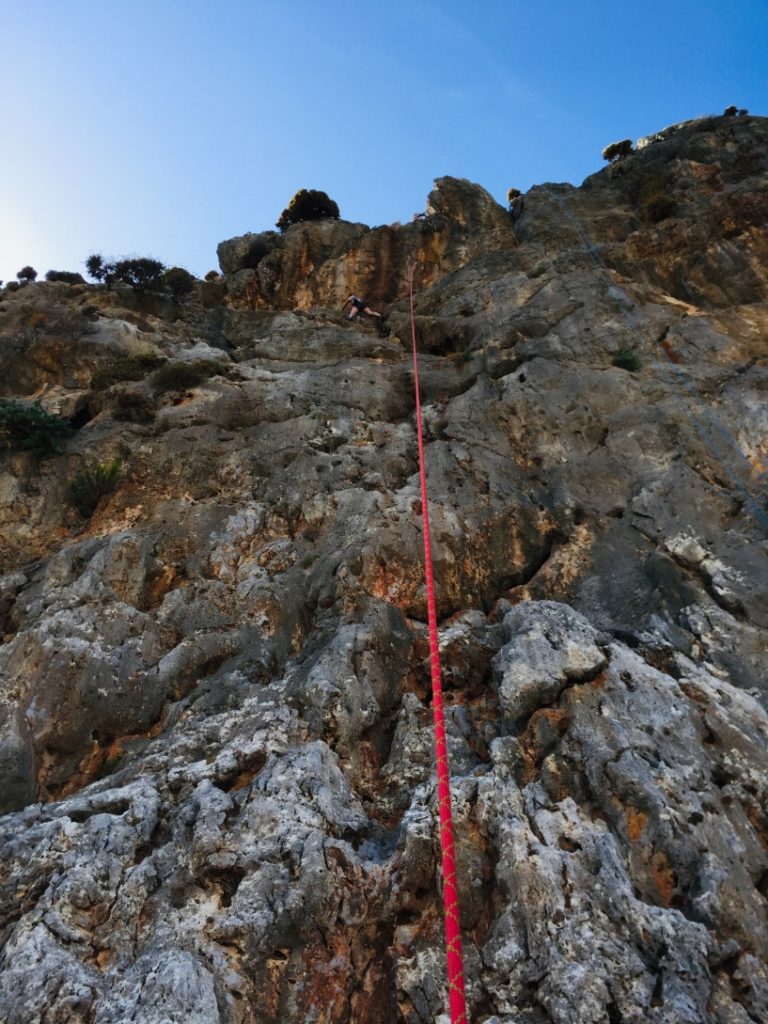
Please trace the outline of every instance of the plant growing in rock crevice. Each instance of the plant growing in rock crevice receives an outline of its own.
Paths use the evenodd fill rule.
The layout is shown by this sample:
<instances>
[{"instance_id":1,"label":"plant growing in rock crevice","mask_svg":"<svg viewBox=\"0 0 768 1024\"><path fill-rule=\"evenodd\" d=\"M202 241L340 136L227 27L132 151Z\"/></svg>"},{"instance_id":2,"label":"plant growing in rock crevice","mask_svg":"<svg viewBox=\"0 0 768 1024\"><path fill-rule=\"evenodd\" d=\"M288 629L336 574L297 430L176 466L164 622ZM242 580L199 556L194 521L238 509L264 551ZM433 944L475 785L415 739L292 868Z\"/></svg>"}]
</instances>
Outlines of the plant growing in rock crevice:
<instances>
[{"instance_id":1,"label":"plant growing in rock crevice","mask_svg":"<svg viewBox=\"0 0 768 1024\"><path fill-rule=\"evenodd\" d=\"M669 179L659 175L655 175L646 179L641 183L638 195L638 203L643 219L649 223L656 223L673 215L677 207L676 200L669 190Z\"/></svg>"},{"instance_id":2,"label":"plant growing in rock crevice","mask_svg":"<svg viewBox=\"0 0 768 1024\"><path fill-rule=\"evenodd\" d=\"M141 380L151 371L159 368L167 362L167 358L150 352L129 356L120 356L109 361L93 372L91 380L91 387L96 390L103 390L119 382Z\"/></svg>"},{"instance_id":3,"label":"plant growing in rock crevice","mask_svg":"<svg viewBox=\"0 0 768 1024\"><path fill-rule=\"evenodd\" d=\"M123 422L131 422L141 424L151 423L155 417L155 408L149 397L140 392L128 389L117 392L112 403L112 411L114 419Z\"/></svg>"},{"instance_id":4,"label":"plant growing in rock crevice","mask_svg":"<svg viewBox=\"0 0 768 1024\"><path fill-rule=\"evenodd\" d=\"M631 372L637 371L640 367L640 360L635 350L630 347L620 347L616 353L612 361L613 365Z\"/></svg>"},{"instance_id":5,"label":"plant growing in rock crevice","mask_svg":"<svg viewBox=\"0 0 768 1024\"><path fill-rule=\"evenodd\" d=\"M38 456L46 456L59 453L63 450L62 444L73 432L73 428L67 419L47 412L39 402L27 403L14 400L0 399L0 448L29 451Z\"/></svg>"},{"instance_id":6,"label":"plant growing in rock crevice","mask_svg":"<svg viewBox=\"0 0 768 1024\"><path fill-rule=\"evenodd\" d=\"M199 360L195 362L169 362L152 374L151 383L156 394L161 394L169 391L182 390L196 386L210 377L217 375L227 375L227 367L213 360Z\"/></svg>"},{"instance_id":7,"label":"plant growing in rock crevice","mask_svg":"<svg viewBox=\"0 0 768 1024\"><path fill-rule=\"evenodd\" d=\"M83 518L89 519L95 511L102 497L112 493L115 489L123 468L123 462L119 457L109 461L95 463L87 465L77 473L70 483L67 492L67 499L77 510Z\"/></svg>"}]
</instances>

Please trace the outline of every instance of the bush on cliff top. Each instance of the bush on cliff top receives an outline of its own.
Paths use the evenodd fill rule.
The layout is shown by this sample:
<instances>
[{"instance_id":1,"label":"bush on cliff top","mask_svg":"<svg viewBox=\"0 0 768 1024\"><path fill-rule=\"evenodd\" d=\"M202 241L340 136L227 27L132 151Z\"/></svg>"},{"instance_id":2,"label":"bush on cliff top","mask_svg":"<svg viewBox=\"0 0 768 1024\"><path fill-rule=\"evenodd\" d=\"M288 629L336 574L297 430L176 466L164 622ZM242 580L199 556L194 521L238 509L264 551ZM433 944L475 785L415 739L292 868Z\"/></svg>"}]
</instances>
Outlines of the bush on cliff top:
<instances>
[{"instance_id":1,"label":"bush on cliff top","mask_svg":"<svg viewBox=\"0 0 768 1024\"><path fill-rule=\"evenodd\" d=\"M339 206L323 191L302 189L296 193L280 216L275 225L284 232L288 227L299 222L323 219L339 219Z\"/></svg>"},{"instance_id":2,"label":"bush on cliff top","mask_svg":"<svg viewBox=\"0 0 768 1024\"><path fill-rule=\"evenodd\" d=\"M69 284L86 284L85 280L82 275L76 272L49 270L45 276L46 281L51 282L59 282Z\"/></svg>"},{"instance_id":3,"label":"bush on cliff top","mask_svg":"<svg viewBox=\"0 0 768 1024\"><path fill-rule=\"evenodd\" d=\"M633 147L631 139L627 139L609 144L602 152L603 159L611 162L630 155L633 151Z\"/></svg>"},{"instance_id":4,"label":"bush on cliff top","mask_svg":"<svg viewBox=\"0 0 768 1024\"><path fill-rule=\"evenodd\" d=\"M85 263L88 274L93 278L110 286L116 282L125 284L140 292L156 289L162 287L162 278L166 268L162 262L148 257L134 257L117 260L105 260L101 254L93 253L86 258Z\"/></svg>"},{"instance_id":5,"label":"bush on cliff top","mask_svg":"<svg viewBox=\"0 0 768 1024\"><path fill-rule=\"evenodd\" d=\"M162 277L162 285L171 295L175 302L179 302L193 291L195 287L195 277L185 269L180 267L171 267L165 271Z\"/></svg>"}]
</instances>

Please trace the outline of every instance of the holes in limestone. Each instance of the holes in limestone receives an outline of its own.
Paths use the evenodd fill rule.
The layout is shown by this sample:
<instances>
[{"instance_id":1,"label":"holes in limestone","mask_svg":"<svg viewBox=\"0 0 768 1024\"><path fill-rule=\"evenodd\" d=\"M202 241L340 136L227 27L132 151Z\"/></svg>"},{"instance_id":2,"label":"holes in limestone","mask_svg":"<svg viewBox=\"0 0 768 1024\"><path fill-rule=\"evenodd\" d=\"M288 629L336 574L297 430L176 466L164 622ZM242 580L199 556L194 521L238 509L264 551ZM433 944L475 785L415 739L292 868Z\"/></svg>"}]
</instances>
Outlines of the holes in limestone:
<instances>
[{"instance_id":1,"label":"holes in limestone","mask_svg":"<svg viewBox=\"0 0 768 1024\"><path fill-rule=\"evenodd\" d=\"M246 873L242 869L235 867L231 867L233 868L211 871L207 875L206 881L218 887L219 891L219 899L222 907L229 907Z\"/></svg>"},{"instance_id":2,"label":"holes in limestone","mask_svg":"<svg viewBox=\"0 0 768 1024\"><path fill-rule=\"evenodd\" d=\"M651 1007L659 1007L663 1006L663 974L657 974L655 984L650 1003Z\"/></svg>"},{"instance_id":3,"label":"holes in limestone","mask_svg":"<svg viewBox=\"0 0 768 1024\"><path fill-rule=\"evenodd\" d=\"M414 909L405 909L398 912L396 916L396 925L413 925L418 923L422 917L422 911Z\"/></svg>"},{"instance_id":4,"label":"holes in limestone","mask_svg":"<svg viewBox=\"0 0 768 1024\"><path fill-rule=\"evenodd\" d=\"M620 676L621 680L625 685L627 689L631 692L635 690L635 685L631 675L627 670L621 672Z\"/></svg>"},{"instance_id":5,"label":"holes in limestone","mask_svg":"<svg viewBox=\"0 0 768 1024\"><path fill-rule=\"evenodd\" d=\"M72 427L76 430L80 430L94 418L94 413L91 412L89 406L85 405L76 412L69 420Z\"/></svg>"},{"instance_id":6,"label":"holes in limestone","mask_svg":"<svg viewBox=\"0 0 768 1024\"><path fill-rule=\"evenodd\" d=\"M248 765L243 766L236 771L221 778L214 780L214 785L223 792L229 792L239 790L252 783L255 778L263 768L267 759L267 754L263 751L259 751Z\"/></svg>"},{"instance_id":7,"label":"holes in limestone","mask_svg":"<svg viewBox=\"0 0 768 1024\"><path fill-rule=\"evenodd\" d=\"M571 839L564 835L561 835L558 840L558 844L561 849L567 852L572 853L582 850L581 844L577 841Z\"/></svg>"},{"instance_id":8,"label":"holes in limestone","mask_svg":"<svg viewBox=\"0 0 768 1024\"><path fill-rule=\"evenodd\" d=\"M719 788L721 788L729 784L732 780L732 778L728 772L720 765L715 765L711 773L711 779L713 784Z\"/></svg>"},{"instance_id":9,"label":"holes in limestone","mask_svg":"<svg viewBox=\"0 0 768 1024\"><path fill-rule=\"evenodd\" d=\"M120 816L130 808L131 804L129 800L125 799L116 799L101 804L97 807L74 808L67 811L67 815L74 823L84 823L96 814L108 814L116 816Z\"/></svg>"}]
</instances>

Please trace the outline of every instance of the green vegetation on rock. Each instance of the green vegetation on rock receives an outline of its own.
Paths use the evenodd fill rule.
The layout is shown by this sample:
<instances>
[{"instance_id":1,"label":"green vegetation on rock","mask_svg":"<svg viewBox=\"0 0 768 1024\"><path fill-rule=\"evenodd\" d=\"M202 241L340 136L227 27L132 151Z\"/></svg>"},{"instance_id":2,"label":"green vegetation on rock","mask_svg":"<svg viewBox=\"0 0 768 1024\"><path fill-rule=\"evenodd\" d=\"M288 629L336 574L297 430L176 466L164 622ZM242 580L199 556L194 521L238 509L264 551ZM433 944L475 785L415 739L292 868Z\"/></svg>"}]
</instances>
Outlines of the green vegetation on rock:
<instances>
[{"instance_id":1,"label":"green vegetation on rock","mask_svg":"<svg viewBox=\"0 0 768 1024\"><path fill-rule=\"evenodd\" d=\"M39 456L53 455L62 451L62 444L74 431L68 420L46 411L39 402L29 403L13 400L0 399L0 449L27 450Z\"/></svg>"},{"instance_id":2,"label":"green vegetation on rock","mask_svg":"<svg viewBox=\"0 0 768 1024\"><path fill-rule=\"evenodd\" d=\"M59 282L69 284L86 284L85 280L79 272L49 270L45 276L46 281L51 282Z\"/></svg>"},{"instance_id":3,"label":"green vegetation on rock","mask_svg":"<svg viewBox=\"0 0 768 1024\"><path fill-rule=\"evenodd\" d=\"M640 367L640 360L635 350L629 347L620 347L612 361L613 365L619 368L632 372L637 371Z\"/></svg>"},{"instance_id":4,"label":"green vegetation on rock","mask_svg":"<svg viewBox=\"0 0 768 1024\"><path fill-rule=\"evenodd\" d=\"M603 159L611 162L630 155L633 151L633 147L631 139L625 139L620 141L609 144L602 152Z\"/></svg>"},{"instance_id":5,"label":"green vegetation on rock","mask_svg":"<svg viewBox=\"0 0 768 1024\"><path fill-rule=\"evenodd\" d=\"M167 362L166 358L149 352L130 356L122 356L114 358L97 369L93 374L91 380L91 387L96 390L104 390L117 382L141 380L151 371L159 368Z\"/></svg>"},{"instance_id":6,"label":"green vegetation on rock","mask_svg":"<svg viewBox=\"0 0 768 1024\"><path fill-rule=\"evenodd\" d=\"M193 291L195 287L195 277L185 269L180 267L172 267L165 271L162 277L162 284L165 289L169 291L174 301L179 302Z\"/></svg>"},{"instance_id":7,"label":"green vegetation on rock","mask_svg":"<svg viewBox=\"0 0 768 1024\"><path fill-rule=\"evenodd\" d=\"M324 191L301 189L294 195L276 223L276 225L281 231L285 231L289 226L300 222L323 219L338 219L340 214L338 205Z\"/></svg>"},{"instance_id":8,"label":"green vegetation on rock","mask_svg":"<svg viewBox=\"0 0 768 1024\"><path fill-rule=\"evenodd\" d=\"M226 366L214 360L200 360L193 362L185 362L181 361L169 362L153 373L151 379L152 387L158 395L169 391L182 390L196 386L212 376L228 374Z\"/></svg>"},{"instance_id":9,"label":"green vegetation on rock","mask_svg":"<svg viewBox=\"0 0 768 1024\"><path fill-rule=\"evenodd\" d=\"M87 465L77 473L70 483L67 493L68 500L77 510L83 518L90 518L95 511L101 498L113 492L122 471L123 463L119 457L109 461L99 462Z\"/></svg>"}]
</instances>

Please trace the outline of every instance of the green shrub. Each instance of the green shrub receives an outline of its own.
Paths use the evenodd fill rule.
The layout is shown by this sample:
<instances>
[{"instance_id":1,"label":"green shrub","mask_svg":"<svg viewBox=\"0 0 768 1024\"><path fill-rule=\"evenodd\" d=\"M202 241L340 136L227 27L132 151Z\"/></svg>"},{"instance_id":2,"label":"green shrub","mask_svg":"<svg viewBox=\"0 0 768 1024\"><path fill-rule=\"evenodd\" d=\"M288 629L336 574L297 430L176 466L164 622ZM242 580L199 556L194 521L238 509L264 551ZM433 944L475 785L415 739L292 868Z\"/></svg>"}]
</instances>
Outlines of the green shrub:
<instances>
[{"instance_id":1,"label":"green shrub","mask_svg":"<svg viewBox=\"0 0 768 1024\"><path fill-rule=\"evenodd\" d=\"M612 361L613 365L631 372L637 371L640 367L640 361L634 349L627 347L621 347L617 352Z\"/></svg>"},{"instance_id":2,"label":"green shrub","mask_svg":"<svg viewBox=\"0 0 768 1024\"><path fill-rule=\"evenodd\" d=\"M88 256L85 261L87 271L91 277L110 286L116 282L126 284L140 292L160 288L162 284L162 275L166 268L162 262L148 257L134 257L117 260L105 260L101 254L95 253Z\"/></svg>"},{"instance_id":3,"label":"green shrub","mask_svg":"<svg viewBox=\"0 0 768 1024\"><path fill-rule=\"evenodd\" d=\"M85 261L85 266L89 276L100 282L104 281L106 274L106 264L101 254L93 253L88 256Z\"/></svg>"},{"instance_id":4,"label":"green shrub","mask_svg":"<svg viewBox=\"0 0 768 1024\"><path fill-rule=\"evenodd\" d=\"M134 356L116 357L97 369L93 374L91 380L91 387L96 390L103 390L119 382L141 380L150 372L165 364L167 360L163 357L152 353L142 353Z\"/></svg>"},{"instance_id":5,"label":"green shrub","mask_svg":"<svg viewBox=\"0 0 768 1024\"><path fill-rule=\"evenodd\" d=\"M633 147L631 139L625 139L608 145L602 152L603 159L611 162L630 155L633 151Z\"/></svg>"},{"instance_id":6,"label":"green shrub","mask_svg":"<svg viewBox=\"0 0 768 1024\"><path fill-rule=\"evenodd\" d=\"M82 275L76 272L61 271L49 270L45 276L46 281L51 282L60 282L68 284L86 284L85 280Z\"/></svg>"},{"instance_id":7,"label":"green shrub","mask_svg":"<svg viewBox=\"0 0 768 1024\"><path fill-rule=\"evenodd\" d=\"M182 390L196 386L209 377L220 374L227 375L227 367L213 360L200 360L193 362L169 362L152 374L151 381L152 387L158 395L169 391Z\"/></svg>"},{"instance_id":8,"label":"green shrub","mask_svg":"<svg viewBox=\"0 0 768 1024\"><path fill-rule=\"evenodd\" d=\"M123 462L119 457L110 461L91 464L87 465L77 473L70 483L67 494L68 501L74 506L83 518L90 518L95 511L101 498L113 492L123 468Z\"/></svg>"},{"instance_id":9,"label":"green shrub","mask_svg":"<svg viewBox=\"0 0 768 1024\"><path fill-rule=\"evenodd\" d=\"M676 207L676 202L673 196L669 194L669 182L661 176L654 176L642 181L638 196L638 201L643 219L650 223L656 223L674 214Z\"/></svg>"},{"instance_id":10,"label":"green shrub","mask_svg":"<svg viewBox=\"0 0 768 1024\"><path fill-rule=\"evenodd\" d=\"M30 266L25 266L16 275L19 281L23 283L29 283L34 281L37 276L36 270Z\"/></svg>"},{"instance_id":11,"label":"green shrub","mask_svg":"<svg viewBox=\"0 0 768 1024\"><path fill-rule=\"evenodd\" d=\"M219 279L221 275L218 271L212 269L205 274L204 280L207 282L211 282Z\"/></svg>"},{"instance_id":12,"label":"green shrub","mask_svg":"<svg viewBox=\"0 0 768 1024\"><path fill-rule=\"evenodd\" d=\"M112 273L113 279L130 286L141 292L160 287L162 283L162 277L165 267L163 263L151 258L143 257L117 260L114 264Z\"/></svg>"},{"instance_id":13,"label":"green shrub","mask_svg":"<svg viewBox=\"0 0 768 1024\"><path fill-rule=\"evenodd\" d=\"M123 760L123 752L105 758L93 776L94 780L100 780L113 774L117 769Z\"/></svg>"},{"instance_id":14,"label":"green shrub","mask_svg":"<svg viewBox=\"0 0 768 1024\"><path fill-rule=\"evenodd\" d=\"M301 189L292 198L288 205L279 218L276 225L281 231L285 231L289 226L300 222L330 218L331 219L339 219L339 207L324 191Z\"/></svg>"},{"instance_id":15,"label":"green shrub","mask_svg":"<svg viewBox=\"0 0 768 1024\"><path fill-rule=\"evenodd\" d=\"M68 420L45 411L39 402L29 403L13 400L0 399L0 448L31 451L40 457L62 452L62 442L72 434L73 429Z\"/></svg>"},{"instance_id":16,"label":"green shrub","mask_svg":"<svg viewBox=\"0 0 768 1024\"><path fill-rule=\"evenodd\" d=\"M193 291L195 287L195 279L193 275L183 268L179 267L172 267L165 271L162 277L162 284L171 294L172 298L177 302Z\"/></svg>"},{"instance_id":17,"label":"green shrub","mask_svg":"<svg viewBox=\"0 0 768 1024\"><path fill-rule=\"evenodd\" d=\"M142 424L151 423L155 417L155 407L148 397L140 392L128 389L120 391L115 395L112 406L113 417L117 420L123 422L132 422Z\"/></svg>"},{"instance_id":18,"label":"green shrub","mask_svg":"<svg viewBox=\"0 0 768 1024\"><path fill-rule=\"evenodd\" d=\"M5 286L5 290L9 292L14 292L18 291L21 286L18 281L9 281Z\"/></svg>"}]
</instances>

